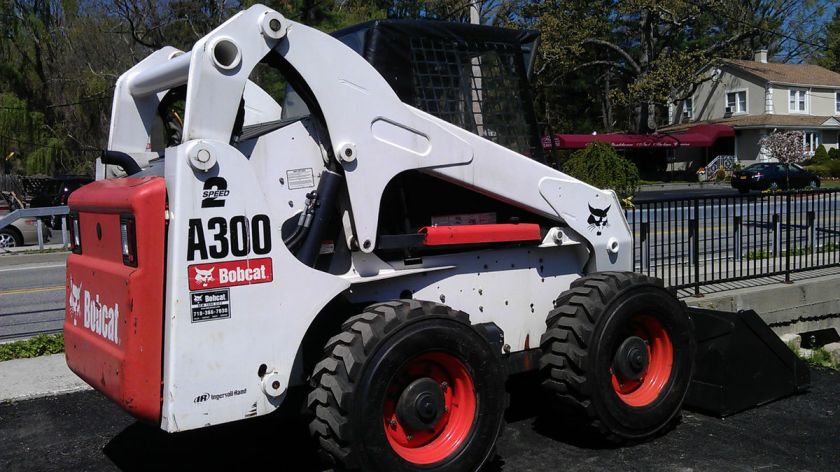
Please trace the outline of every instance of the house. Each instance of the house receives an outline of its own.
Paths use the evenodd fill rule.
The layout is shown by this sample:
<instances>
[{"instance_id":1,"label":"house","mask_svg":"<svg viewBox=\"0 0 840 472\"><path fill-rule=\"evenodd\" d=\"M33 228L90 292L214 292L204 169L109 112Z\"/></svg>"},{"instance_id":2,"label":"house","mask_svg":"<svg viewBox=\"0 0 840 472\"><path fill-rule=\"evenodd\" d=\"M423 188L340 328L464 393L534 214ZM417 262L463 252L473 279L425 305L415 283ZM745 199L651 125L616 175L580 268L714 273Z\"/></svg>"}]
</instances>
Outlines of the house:
<instances>
[{"instance_id":1,"label":"house","mask_svg":"<svg viewBox=\"0 0 840 472\"><path fill-rule=\"evenodd\" d=\"M657 131L664 133L673 133L701 123L727 125L735 130L734 137L719 144L710 155L695 149L676 149L668 156L670 171L690 171L702 166L717 155L735 155L745 165L770 159L759 143L761 138L775 131L798 130L803 132L803 142L806 156L811 156L821 143L828 149L838 146L840 138L840 74L812 64L786 64L767 62L767 50L757 51L754 61L740 60L724 60L719 68L708 67L700 72L707 79L698 86L690 98L672 104L669 108L669 125Z\"/></svg>"}]
</instances>

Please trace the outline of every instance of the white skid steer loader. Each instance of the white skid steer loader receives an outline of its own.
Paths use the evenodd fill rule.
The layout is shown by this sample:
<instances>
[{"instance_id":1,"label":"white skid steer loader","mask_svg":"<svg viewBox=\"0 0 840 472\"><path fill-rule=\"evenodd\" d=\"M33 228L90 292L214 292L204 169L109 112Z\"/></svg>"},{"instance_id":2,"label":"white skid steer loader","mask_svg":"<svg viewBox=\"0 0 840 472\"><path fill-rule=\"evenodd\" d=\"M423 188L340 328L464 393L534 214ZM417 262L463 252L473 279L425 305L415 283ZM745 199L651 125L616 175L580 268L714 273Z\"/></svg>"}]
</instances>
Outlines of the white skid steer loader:
<instances>
[{"instance_id":1,"label":"white skid steer loader","mask_svg":"<svg viewBox=\"0 0 840 472\"><path fill-rule=\"evenodd\" d=\"M312 419L310 429L328 459L342 469L476 471L488 460L503 424L507 377L538 369L551 402L575 412L611 438L641 440L672 424L691 385L696 346L690 313L658 280L632 273L632 238L616 194L593 187L542 164L526 84L536 41L534 32L414 21L369 23L331 36L290 20L259 4L241 12L198 41L189 53L166 47L155 52L118 78L108 145L97 165L97 181L76 191L70 199L73 252L67 266L66 357L72 370L131 414L173 433L269 414L303 390ZM286 86L281 98L258 86L262 67L282 76Z\"/></svg>"}]
</instances>

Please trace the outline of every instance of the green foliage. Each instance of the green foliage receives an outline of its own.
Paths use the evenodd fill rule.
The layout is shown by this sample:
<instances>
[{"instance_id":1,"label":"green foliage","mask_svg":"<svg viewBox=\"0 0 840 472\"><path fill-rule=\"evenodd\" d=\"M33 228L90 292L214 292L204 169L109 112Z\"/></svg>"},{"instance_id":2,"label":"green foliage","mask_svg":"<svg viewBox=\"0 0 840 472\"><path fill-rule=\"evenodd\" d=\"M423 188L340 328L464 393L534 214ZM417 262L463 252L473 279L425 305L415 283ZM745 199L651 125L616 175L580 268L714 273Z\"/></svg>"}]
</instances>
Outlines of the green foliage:
<instances>
[{"instance_id":1,"label":"green foliage","mask_svg":"<svg viewBox=\"0 0 840 472\"><path fill-rule=\"evenodd\" d=\"M805 357L806 361L813 365L823 367L834 369L840 368L840 364L836 363L833 359L830 353L823 347L818 348L814 349L809 357Z\"/></svg>"},{"instance_id":2,"label":"green foliage","mask_svg":"<svg viewBox=\"0 0 840 472\"><path fill-rule=\"evenodd\" d=\"M813 157L813 161L816 163L827 161L829 158L829 154L824 145L820 144L816 150Z\"/></svg>"},{"instance_id":3,"label":"green foliage","mask_svg":"<svg viewBox=\"0 0 840 472\"><path fill-rule=\"evenodd\" d=\"M840 72L840 8L836 8L832 20L825 25L823 33L823 41L826 46L817 61L818 64L836 72Z\"/></svg>"},{"instance_id":4,"label":"green foliage","mask_svg":"<svg viewBox=\"0 0 840 472\"><path fill-rule=\"evenodd\" d=\"M840 178L840 160L834 160L830 159L822 162L822 163L810 165L805 168L817 174L821 177L829 177Z\"/></svg>"},{"instance_id":5,"label":"green foliage","mask_svg":"<svg viewBox=\"0 0 840 472\"><path fill-rule=\"evenodd\" d=\"M721 168L719 168L716 172L714 177L717 182L721 182L725 180L726 180L726 173L725 169Z\"/></svg>"},{"instance_id":6,"label":"green foliage","mask_svg":"<svg viewBox=\"0 0 840 472\"><path fill-rule=\"evenodd\" d=\"M637 192L640 180L638 169L632 162L619 156L609 144L595 142L583 149L576 152L567 160L561 163L561 170L566 173L598 188L611 189L615 191L621 199L633 196Z\"/></svg>"},{"instance_id":7,"label":"green foliage","mask_svg":"<svg viewBox=\"0 0 840 472\"><path fill-rule=\"evenodd\" d=\"M830 160L840 160L840 148L833 148L828 151L828 156Z\"/></svg>"},{"instance_id":8,"label":"green foliage","mask_svg":"<svg viewBox=\"0 0 840 472\"><path fill-rule=\"evenodd\" d=\"M35 357L60 353L64 351L64 341L63 334L42 334L29 339L2 344L0 344L0 361L5 361L14 359Z\"/></svg>"}]
</instances>

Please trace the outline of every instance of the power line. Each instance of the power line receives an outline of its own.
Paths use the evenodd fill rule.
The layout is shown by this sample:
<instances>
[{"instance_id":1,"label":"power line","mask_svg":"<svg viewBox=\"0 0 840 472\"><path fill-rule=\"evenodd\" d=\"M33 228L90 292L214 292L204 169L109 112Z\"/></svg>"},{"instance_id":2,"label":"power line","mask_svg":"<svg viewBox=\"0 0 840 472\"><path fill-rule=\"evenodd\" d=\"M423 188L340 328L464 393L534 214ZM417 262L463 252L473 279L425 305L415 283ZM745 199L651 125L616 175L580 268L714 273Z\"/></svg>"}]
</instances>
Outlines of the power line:
<instances>
[{"instance_id":1,"label":"power line","mask_svg":"<svg viewBox=\"0 0 840 472\"><path fill-rule=\"evenodd\" d=\"M73 106L88 103L96 102L108 99L110 97L89 97L90 99L81 100L76 102L50 105L46 106L45 109L59 108ZM0 109L9 110L29 110L29 108L23 107L14 107L0 106Z\"/></svg>"},{"instance_id":2,"label":"power line","mask_svg":"<svg viewBox=\"0 0 840 472\"><path fill-rule=\"evenodd\" d=\"M39 144L34 143L29 141L22 140L18 138L2 135L0 135L0 140L9 140L14 141L20 144L31 146L36 148L49 149L53 149L55 150L69 152L70 150L61 147ZM94 149L77 149L72 152L91 152L100 153L102 150Z\"/></svg>"}]
</instances>

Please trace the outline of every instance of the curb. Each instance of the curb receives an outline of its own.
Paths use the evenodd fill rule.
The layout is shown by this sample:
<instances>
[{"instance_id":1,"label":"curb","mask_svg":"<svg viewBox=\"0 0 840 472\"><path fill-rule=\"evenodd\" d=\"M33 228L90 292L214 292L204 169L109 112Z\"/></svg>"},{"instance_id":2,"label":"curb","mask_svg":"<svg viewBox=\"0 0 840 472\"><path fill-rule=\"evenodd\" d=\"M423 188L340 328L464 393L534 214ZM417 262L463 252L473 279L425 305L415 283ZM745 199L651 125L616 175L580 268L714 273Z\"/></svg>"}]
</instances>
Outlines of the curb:
<instances>
[{"instance_id":1,"label":"curb","mask_svg":"<svg viewBox=\"0 0 840 472\"><path fill-rule=\"evenodd\" d=\"M0 385L0 402L14 402L87 390L92 388L68 368L66 363L64 353L52 355L0 362L0 377L3 381Z\"/></svg>"}]
</instances>

